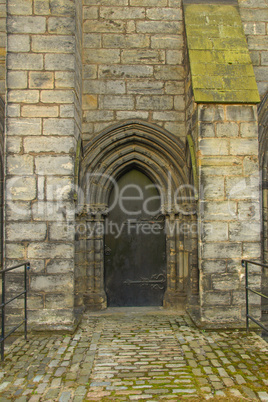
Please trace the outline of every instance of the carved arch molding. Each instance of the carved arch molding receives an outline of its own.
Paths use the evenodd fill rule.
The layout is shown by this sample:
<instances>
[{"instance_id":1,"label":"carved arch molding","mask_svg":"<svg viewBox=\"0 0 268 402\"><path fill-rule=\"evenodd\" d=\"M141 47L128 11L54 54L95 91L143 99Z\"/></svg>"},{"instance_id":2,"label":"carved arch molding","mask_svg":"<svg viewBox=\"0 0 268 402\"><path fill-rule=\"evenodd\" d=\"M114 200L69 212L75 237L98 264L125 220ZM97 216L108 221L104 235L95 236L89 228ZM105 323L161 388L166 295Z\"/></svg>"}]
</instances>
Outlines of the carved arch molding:
<instances>
[{"instance_id":1,"label":"carved arch molding","mask_svg":"<svg viewBox=\"0 0 268 402\"><path fill-rule=\"evenodd\" d=\"M172 307L185 303L188 285L191 280L193 293L198 285L195 281L189 279L189 268L193 249L196 242L196 236L192 236L191 228L196 225L195 205L188 182L188 169L185 162L185 145L177 138L161 128L145 122L130 120L106 129L93 139L85 148L80 170L80 186L82 190L78 197L79 208L80 212L77 217L77 226L83 229L78 230L76 241L76 307L83 306L93 309L103 309L107 307L107 303L104 285L104 224L108 211L109 196L115 181L130 169L135 168L143 172L156 184L161 196L161 212L165 219L166 237L167 273L167 287L164 299L164 307ZM181 230L183 225L189 229L187 233Z\"/></svg>"}]
</instances>

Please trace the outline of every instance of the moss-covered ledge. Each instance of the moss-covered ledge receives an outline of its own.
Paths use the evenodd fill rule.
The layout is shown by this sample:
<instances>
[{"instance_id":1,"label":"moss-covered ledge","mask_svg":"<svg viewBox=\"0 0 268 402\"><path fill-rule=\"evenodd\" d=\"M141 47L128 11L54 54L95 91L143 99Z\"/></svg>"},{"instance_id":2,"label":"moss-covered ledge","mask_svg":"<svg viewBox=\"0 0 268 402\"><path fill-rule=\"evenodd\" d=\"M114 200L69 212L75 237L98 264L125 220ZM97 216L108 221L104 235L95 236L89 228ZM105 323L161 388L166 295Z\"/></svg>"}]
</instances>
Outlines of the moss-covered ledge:
<instances>
[{"instance_id":1,"label":"moss-covered ledge","mask_svg":"<svg viewBox=\"0 0 268 402\"><path fill-rule=\"evenodd\" d=\"M188 0L184 2L184 13L187 41L194 98L195 102L200 103L258 103L260 100L258 90L243 28L238 8L233 1L217 2L213 4L206 3L198 1Z\"/></svg>"}]
</instances>

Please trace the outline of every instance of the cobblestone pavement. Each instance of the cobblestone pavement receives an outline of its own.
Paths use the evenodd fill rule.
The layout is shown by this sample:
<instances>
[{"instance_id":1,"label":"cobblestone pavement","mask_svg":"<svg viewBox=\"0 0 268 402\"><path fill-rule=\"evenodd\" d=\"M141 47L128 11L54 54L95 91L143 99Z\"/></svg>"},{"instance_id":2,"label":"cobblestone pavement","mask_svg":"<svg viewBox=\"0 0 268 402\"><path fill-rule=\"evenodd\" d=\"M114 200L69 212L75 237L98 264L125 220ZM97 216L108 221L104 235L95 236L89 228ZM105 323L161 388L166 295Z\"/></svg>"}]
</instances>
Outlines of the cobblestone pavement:
<instances>
[{"instance_id":1,"label":"cobblestone pavement","mask_svg":"<svg viewBox=\"0 0 268 402\"><path fill-rule=\"evenodd\" d=\"M53 334L41 335L30 335L27 343L21 336L6 350L5 362L1 366L0 401L34 402L43 401L77 402L90 401L180 401L186 398L192 401L213 400L217 401L268 400L268 344L253 332L227 331L213 332L200 331L194 326L188 316L161 309L108 309L105 313L86 313L77 331L72 335Z\"/></svg>"}]
</instances>

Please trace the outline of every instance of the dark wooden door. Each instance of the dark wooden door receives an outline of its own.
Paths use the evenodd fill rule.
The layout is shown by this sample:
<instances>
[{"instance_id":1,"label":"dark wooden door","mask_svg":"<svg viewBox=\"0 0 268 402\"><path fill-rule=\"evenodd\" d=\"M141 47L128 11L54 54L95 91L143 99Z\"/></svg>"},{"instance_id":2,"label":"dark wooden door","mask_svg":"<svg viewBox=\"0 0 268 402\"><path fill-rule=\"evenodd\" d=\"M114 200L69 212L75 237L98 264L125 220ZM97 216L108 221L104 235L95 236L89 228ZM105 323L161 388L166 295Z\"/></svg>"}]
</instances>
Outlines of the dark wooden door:
<instances>
[{"instance_id":1,"label":"dark wooden door","mask_svg":"<svg viewBox=\"0 0 268 402\"><path fill-rule=\"evenodd\" d=\"M112 190L109 201L109 214L105 224L105 287L109 306L153 306L162 305L166 282L165 234L163 217L160 213L161 200L158 190L149 178L138 170L133 169L119 179L116 188Z\"/></svg>"}]
</instances>

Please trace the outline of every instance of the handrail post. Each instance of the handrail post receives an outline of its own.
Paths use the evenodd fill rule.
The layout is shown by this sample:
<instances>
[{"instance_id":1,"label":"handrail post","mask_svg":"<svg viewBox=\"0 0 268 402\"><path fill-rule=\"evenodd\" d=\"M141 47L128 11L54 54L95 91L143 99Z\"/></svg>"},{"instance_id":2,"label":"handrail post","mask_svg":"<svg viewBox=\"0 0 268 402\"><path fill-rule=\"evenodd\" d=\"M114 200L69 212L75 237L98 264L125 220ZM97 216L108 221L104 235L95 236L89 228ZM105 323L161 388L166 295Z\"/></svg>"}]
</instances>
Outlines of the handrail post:
<instances>
[{"instance_id":1,"label":"handrail post","mask_svg":"<svg viewBox=\"0 0 268 402\"><path fill-rule=\"evenodd\" d=\"M249 330L249 316L248 318L249 312L249 308L248 291L248 263L247 261L243 261L243 263L245 267L245 278L246 296L246 325L247 333Z\"/></svg>"},{"instance_id":2,"label":"handrail post","mask_svg":"<svg viewBox=\"0 0 268 402\"><path fill-rule=\"evenodd\" d=\"M1 309L2 315L2 319L1 338L2 340L1 345L1 359L3 362L4 358L4 346L5 328L5 272L2 272L2 304Z\"/></svg>"}]
</instances>

